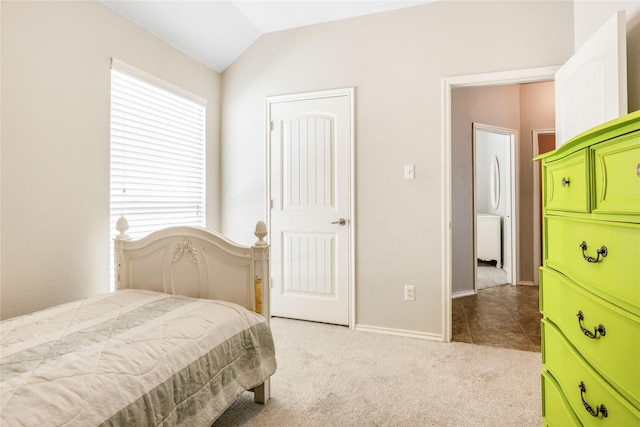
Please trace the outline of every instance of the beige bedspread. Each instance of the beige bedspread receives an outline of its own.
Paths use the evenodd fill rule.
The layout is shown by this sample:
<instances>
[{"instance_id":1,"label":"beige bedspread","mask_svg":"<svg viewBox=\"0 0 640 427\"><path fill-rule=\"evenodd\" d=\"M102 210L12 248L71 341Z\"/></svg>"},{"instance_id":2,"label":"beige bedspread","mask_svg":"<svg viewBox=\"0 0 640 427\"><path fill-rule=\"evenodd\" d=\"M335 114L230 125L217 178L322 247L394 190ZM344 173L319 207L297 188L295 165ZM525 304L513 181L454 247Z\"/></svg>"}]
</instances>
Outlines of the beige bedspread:
<instances>
[{"instance_id":1,"label":"beige bedspread","mask_svg":"<svg viewBox=\"0 0 640 427\"><path fill-rule=\"evenodd\" d=\"M140 290L124 290L54 307L40 312L3 321L0 327L0 423L2 427L25 426L149 426L162 425L209 426L239 394L264 382L276 369L274 346L270 330L262 317L237 305L220 301L195 299Z\"/></svg>"}]
</instances>

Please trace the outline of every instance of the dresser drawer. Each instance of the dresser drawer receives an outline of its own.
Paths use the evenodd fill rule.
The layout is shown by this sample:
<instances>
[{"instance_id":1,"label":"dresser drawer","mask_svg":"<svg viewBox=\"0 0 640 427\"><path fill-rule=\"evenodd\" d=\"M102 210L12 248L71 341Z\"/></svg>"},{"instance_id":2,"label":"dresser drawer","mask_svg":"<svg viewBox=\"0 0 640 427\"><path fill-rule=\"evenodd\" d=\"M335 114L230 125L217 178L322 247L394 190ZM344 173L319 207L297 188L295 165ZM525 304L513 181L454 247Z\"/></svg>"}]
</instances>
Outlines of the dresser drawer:
<instances>
[{"instance_id":1,"label":"dresser drawer","mask_svg":"<svg viewBox=\"0 0 640 427\"><path fill-rule=\"evenodd\" d=\"M595 190L594 197L594 213L629 214L640 214L640 132L635 132L598 145L593 149Z\"/></svg>"},{"instance_id":2,"label":"dresser drawer","mask_svg":"<svg viewBox=\"0 0 640 427\"><path fill-rule=\"evenodd\" d=\"M541 376L542 404L542 415L544 419L544 427L560 427L581 426L581 425L563 395L555 379L547 372L543 371Z\"/></svg>"},{"instance_id":3,"label":"dresser drawer","mask_svg":"<svg viewBox=\"0 0 640 427\"><path fill-rule=\"evenodd\" d=\"M557 381L562 393L580 421L585 426L608 426L615 427L640 425L640 412L621 396L588 365L569 343L565 341L562 335L556 327L543 318L542 323L543 344L542 355L544 367ZM597 416L593 416L587 411L588 406L594 413L598 412ZM603 416L601 405L605 406L607 417ZM584 384L584 391L579 387Z\"/></svg>"},{"instance_id":4,"label":"dresser drawer","mask_svg":"<svg viewBox=\"0 0 640 427\"><path fill-rule=\"evenodd\" d=\"M640 224L609 222L600 222L549 216L544 219L546 224L545 255L545 265L563 273L575 282L612 303L629 311L636 315L640 315ZM598 255L596 251L606 246L606 256ZM590 257L592 261L599 260L596 262L588 262L584 257ZM582 241L586 243L586 250L581 247Z\"/></svg>"},{"instance_id":5,"label":"dresser drawer","mask_svg":"<svg viewBox=\"0 0 640 427\"><path fill-rule=\"evenodd\" d=\"M589 194L588 153L588 149L583 149L562 159L546 163L544 166L544 190L545 210L551 210L581 212L588 212L590 207Z\"/></svg>"},{"instance_id":6,"label":"dresser drawer","mask_svg":"<svg viewBox=\"0 0 640 427\"><path fill-rule=\"evenodd\" d=\"M558 327L562 333L590 364L605 378L634 404L640 407L640 318L608 303L579 287L559 273L547 268L541 268L541 293L540 304L543 315ZM595 329L601 325L602 329L596 333ZM578 312L582 313L582 322L578 316Z\"/></svg>"}]
</instances>

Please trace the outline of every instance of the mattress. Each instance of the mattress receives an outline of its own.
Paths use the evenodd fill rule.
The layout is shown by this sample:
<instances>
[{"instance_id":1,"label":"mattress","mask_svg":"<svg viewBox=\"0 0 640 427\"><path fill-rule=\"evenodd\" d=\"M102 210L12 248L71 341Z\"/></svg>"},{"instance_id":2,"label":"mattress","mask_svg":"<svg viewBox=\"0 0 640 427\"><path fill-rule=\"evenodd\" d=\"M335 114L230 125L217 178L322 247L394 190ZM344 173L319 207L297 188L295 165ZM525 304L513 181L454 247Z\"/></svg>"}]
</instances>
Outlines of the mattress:
<instances>
[{"instance_id":1,"label":"mattress","mask_svg":"<svg viewBox=\"0 0 640 427\"><path fill-rule=\"evenodd\" d=\"M209 426L244 391L261 384L276 371L275 351L270 329L264 318L237 305L228 302L175 296L144 290L123 290L58 306L28 315L2 321L0 328L0 423L3 427L24 426L188 426Z\"/></svg>"}]
</instances>

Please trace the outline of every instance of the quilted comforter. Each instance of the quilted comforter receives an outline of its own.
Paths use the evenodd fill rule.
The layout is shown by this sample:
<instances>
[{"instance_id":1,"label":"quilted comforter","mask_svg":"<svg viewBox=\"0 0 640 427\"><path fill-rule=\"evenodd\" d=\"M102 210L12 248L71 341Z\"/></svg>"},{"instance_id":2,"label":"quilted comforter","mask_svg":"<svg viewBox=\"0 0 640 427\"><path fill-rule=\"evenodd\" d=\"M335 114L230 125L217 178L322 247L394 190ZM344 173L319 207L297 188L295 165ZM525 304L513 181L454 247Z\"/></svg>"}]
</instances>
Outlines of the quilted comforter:
<instances>
[{"instance_id":1,"label":"quilted comforter","mask_svg":"<svg viewBox=\"0 0 640 427\"><path fill-rule=\"evenodd\" d=\"M275 372L276 366L274 346L270 330L264 318L235 304L219 301L188 298L141 290L123 290L55 307L32 314L2 321L0 329L0 423L3 427L30 426L208 426L244 391L260 384Z\"/></svg>"}]
</instances>

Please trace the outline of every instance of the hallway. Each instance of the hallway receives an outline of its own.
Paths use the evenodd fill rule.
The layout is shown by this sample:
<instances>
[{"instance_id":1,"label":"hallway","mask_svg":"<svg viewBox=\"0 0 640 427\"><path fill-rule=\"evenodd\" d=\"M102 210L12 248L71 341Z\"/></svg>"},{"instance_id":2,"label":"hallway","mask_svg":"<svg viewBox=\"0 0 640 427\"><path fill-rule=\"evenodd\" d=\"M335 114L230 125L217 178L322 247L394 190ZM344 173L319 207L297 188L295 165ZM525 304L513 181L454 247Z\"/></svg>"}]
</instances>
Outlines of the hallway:
<instances>
[{"instance_id":1,"label":"hallway","mask_svg":"<svg viewBox=\"0 0 640 427\"><path fill-rule=\"evenodd\" d=\"M475 295L453 299L452 304L452 340L482 345L540 352L540 335L539 290L537 286L512 285L508 284L482 289Z\"/></svg>"}]
</instances>

